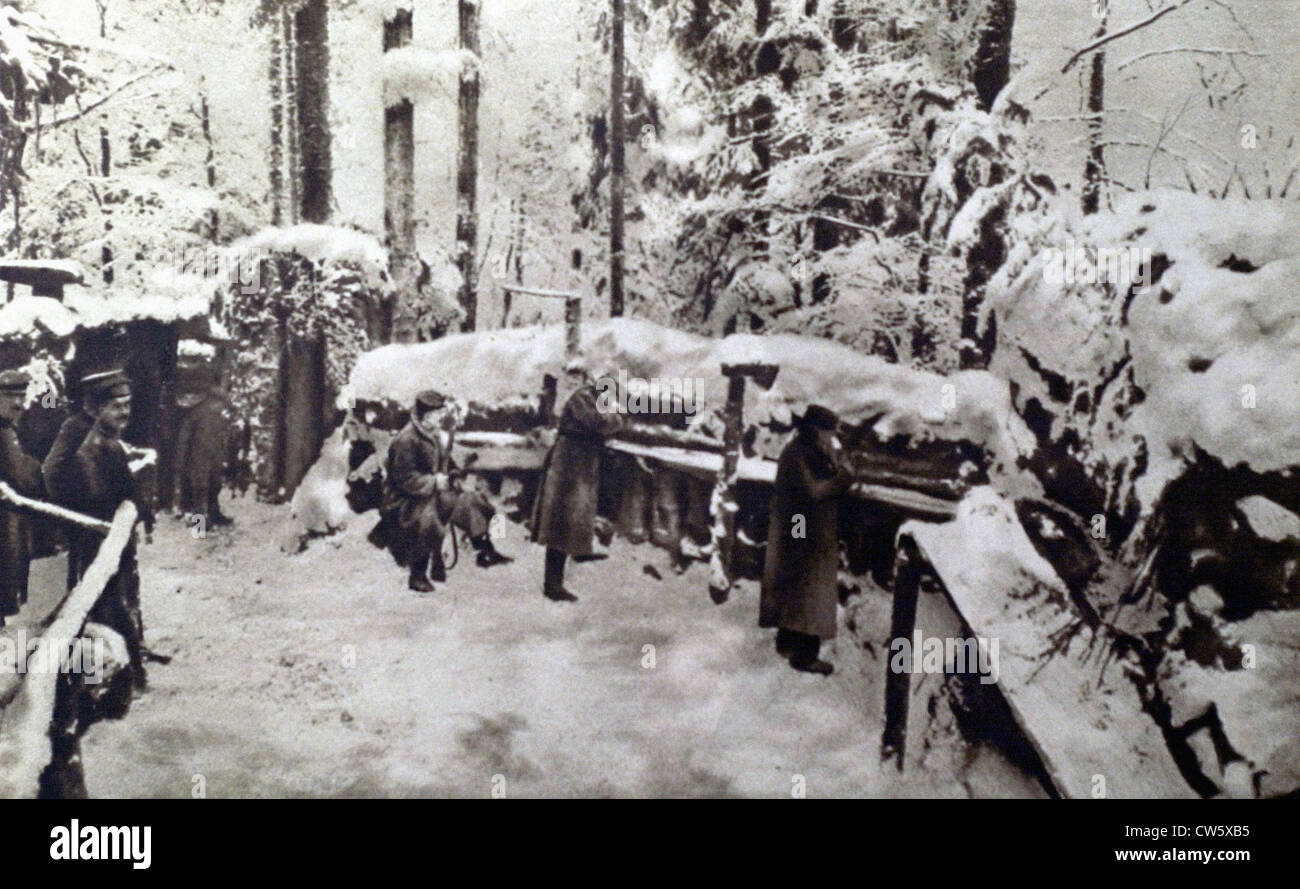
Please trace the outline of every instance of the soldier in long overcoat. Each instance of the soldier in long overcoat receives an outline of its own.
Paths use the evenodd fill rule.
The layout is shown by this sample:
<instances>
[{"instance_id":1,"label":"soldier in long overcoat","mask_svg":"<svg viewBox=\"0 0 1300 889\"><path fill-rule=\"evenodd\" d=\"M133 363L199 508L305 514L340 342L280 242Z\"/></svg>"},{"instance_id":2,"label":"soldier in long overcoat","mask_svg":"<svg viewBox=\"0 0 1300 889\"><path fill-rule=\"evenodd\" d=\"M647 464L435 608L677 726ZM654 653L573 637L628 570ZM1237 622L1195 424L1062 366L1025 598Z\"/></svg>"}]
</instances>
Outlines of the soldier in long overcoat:
<instances>
[{"instance_id":1,"label":"soldier in long overcoat","mask_svg":"<svg viewBox=\"0 0 1300 889\"><path fill-rule=\"evenodd\" d=\"M444 582L447 576L441 548L448 529L454 527L466 532L477 554L476 563L485 568L510 560L495 550L489 531L495 509L481 492L458 489L459 470L452 459L454 414L445 410L446 398L436 391L426 391L417 396L410 423L389 444L380 522L370 537L373 543L388 547L400 565L409 567L408 585L413 592L426 593L434 589L432 581Z\"/></svg>"},{"instance_id":2,"label":"soldier in long overcoat","mask_svg":"<svg viewBox=\"0 0 1300 889\"><path fill-rule=\"evenodd\" d=\"M800 420L797 433L780 455L773 494L760 602L759 626L778 628L777 649L798 670L828 675L834 667L818 658L821 641L836 636L837 578L839 563L838 518L839 496L847 489L852 478L838 461L839 444L834 431L839 421L834 413L818 405L810 406Z\"/></svg>"},{"instance_id":3,"label":"soldier in long overcoat","mask_svg":"<svg viewBox=\"0 0 1300 889\"><path fill-rule=\"evenodd\" d=\"M23 412L28 376L18 371L0 372L0 479L21 495L34 498L43 497L43 490L39 462L23 450L15 428ZM6 617L16 614L27 598L29 569L33 550L31 519L0 502L0 626L4 625Z\"/></svg>"},{"instance_id":4,"label":"soldier in long overcoat","mask_svg":"<svg viewBox=\"0 0 1300 889\"><path fill-rule=\"evenodd\" d=\"M211 525L228 525L233 521L221 513L218 498L223 487L230 426L226 411L226 395L219 386L211 386L201 394L201 399L188 409L180 425L177 438L176 460L180 510L187 514L202 514Z\"/></svg>"},{"instance_id":5,"label":"soldier in long overcoat","mask_svg":"<svg viewBox=\"0 0 1300 889\"><path fill-rule=\"evenodd\" d=\"M117 372L99 377L83 388L86 412L94 418L94 424L77 450L68 468L69 478L58 478L56 483L76 492L71 508L104 521L112 521L120 505L127 500L134 501L147 533L152 533L154 518L151 505L144 499L135 481L126 449L121 438L131 415L131 385L124 373ZM111 627L125 638L135 684L141 688L145 685L144 655L144 631L139 598L139 580L134 531L121 555L117 572L92 611L91 619ZM69 557L79 581L98 554L104 538L100 533L86 529L77 529L72 536Z\"/></svg>"},{"instance_id":6,"label":"soldier in long overcoat","mask_svg":"<svg viewBox=\"0 0 1300 889\"><path fill-rule=\"evenodd\" d=\"M576 388L563 407L558 424L557 438L544 463L543 478L534 507L532 526L534 540L547 548L543 592L546 597L555 601L576 601L576 596L565 589L563 583L566 557L591 555L598 502L600 465L604 439L622 428L622 416L611 410L601 410L596 389L581 362L575 360L566 367L567 382Z\"/></svg>"}]
</instances>

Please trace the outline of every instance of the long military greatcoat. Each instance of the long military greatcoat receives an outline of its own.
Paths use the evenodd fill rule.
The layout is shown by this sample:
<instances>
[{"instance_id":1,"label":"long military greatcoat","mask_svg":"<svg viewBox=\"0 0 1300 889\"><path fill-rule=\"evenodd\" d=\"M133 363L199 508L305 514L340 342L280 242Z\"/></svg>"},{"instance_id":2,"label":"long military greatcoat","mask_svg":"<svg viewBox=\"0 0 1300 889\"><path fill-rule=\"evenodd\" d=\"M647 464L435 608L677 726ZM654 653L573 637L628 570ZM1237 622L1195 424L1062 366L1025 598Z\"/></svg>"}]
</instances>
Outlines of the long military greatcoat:
<instances>
[{"instance_id":1,"label":"long military greatcoat","mask_svg":"<svg viewBox=\"0 0 1300 889\"><path fill-rule=\"evenodd\" d=\"M219 391L213 391L187 412L179 427L177 442L177 476L179 488L179 507L186 513L215 513L222 484L230 430L230 425L225 415L225 399Z\"/></svg>"},{"instance_id":2,"label":"long military greatcoat","mask_svg":"<svg viewBox=\"0 0 1300 889\"><path fill-rule=\"evenodd\" d=\"M27 596L29 566L32 555L32 528L30 519L0 504L0 618L17 613ZM39 498L44 496L39 462L23 451L13 426L0 420L0 479L25 496Z\"/></svg>"},{"instance_id":3,"label":"long military greatcoat","mask_svg":"<svg viewBox=\"0 0 1300 889\"><path fill-rule=\"evenodd\" d=\"M780 456L773 494L761 592L759 626L777 627L826 639L836 636L837 577L839 564L838 523L838 496L849 486L850 476L836 468L832 461L811 436L797 435L785 448Z\"/></svg>"},{"instance_id":4,"label":"long military greatcoat","mask_svg":"<svg viewBox=\"0 0 1300 889\"><path fill-rule=\"evenodd\" d=\"M593 551L592 541L597 510L600 463L604 438L622 427L622 418L618 414L600 411L597 406L597 394L594 386L585 386L574 392L563 408L559 422L557 441L548 454L543 469L543 478L534 508L532 528L535 541L547 547L560 550L571 556L590 555Z\"/></svg>"}]
</instances>

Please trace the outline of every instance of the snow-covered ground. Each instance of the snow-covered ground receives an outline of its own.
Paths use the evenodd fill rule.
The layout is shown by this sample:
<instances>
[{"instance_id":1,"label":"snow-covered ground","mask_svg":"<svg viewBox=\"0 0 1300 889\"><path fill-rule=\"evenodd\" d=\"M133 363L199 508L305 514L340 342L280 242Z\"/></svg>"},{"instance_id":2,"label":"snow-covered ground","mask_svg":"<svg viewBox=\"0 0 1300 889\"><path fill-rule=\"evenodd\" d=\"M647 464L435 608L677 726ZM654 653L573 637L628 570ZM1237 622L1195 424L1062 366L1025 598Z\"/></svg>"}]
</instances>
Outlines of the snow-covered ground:
<instances>
[{"instance_id":1,"label":"snow-covered ground","mask_svg":"<svg viewBox=\"0 0 1300 889\"><path fill-rule=\"evenodd\" d=\"M428 598L406 592L403 572L365 540L375 514L354 517L349 528L290 557L277 548L288 509L238 499L229 505L239 524L196 541L178 519L162 519L153 544L142 549L143 608L149 645L174 660L151 666L149 688L123 720L92 725L82 743L87 786L91 797L188 797L200 786L208 796L489 796L499 787L509 796L790 796L802 780L808 797L1042 795L1036 784L987 747L970 747L953 732L936 732L915 747L905 772L879 768L884 665L845 632L827 651L840 670L828 680L794 672L773 654L771 634L755 625L756 588L744 583L722 607L710 603L702 564L676 576L662 550L615 541L607 559L570 567L569 585L582 600L574 606L549 603L540 594L542 552L513 524L499 547L518 560L485 572L464 558L445 586ZM889 598L872 587L841 614L880 653L889 628Z\"/></svg>"}]
</instances>

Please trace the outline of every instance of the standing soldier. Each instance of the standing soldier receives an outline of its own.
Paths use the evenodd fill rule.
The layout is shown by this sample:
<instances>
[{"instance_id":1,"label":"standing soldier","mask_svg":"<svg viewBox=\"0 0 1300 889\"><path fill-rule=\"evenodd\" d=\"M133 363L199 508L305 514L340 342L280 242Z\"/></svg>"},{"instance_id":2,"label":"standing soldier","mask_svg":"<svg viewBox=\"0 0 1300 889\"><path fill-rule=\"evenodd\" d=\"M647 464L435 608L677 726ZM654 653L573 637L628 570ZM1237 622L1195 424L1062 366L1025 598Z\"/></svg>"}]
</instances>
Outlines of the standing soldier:
<instances>
[{"instance_id":1,"label":"standing soldier","mask_svg":"<svg viewBox=\"0 0 1300 889\"><path fill-rule=\"evenodd\" d=\"M556 442L548 454L543 467L543 478L535 505L532 524L534 541L546 547L543 593L548 599L561 602L578 601L563 585L566 558L592 555L592 540L598 503L599 472L604 439L622 428L622 419L617 413L601 411L597 403L597 392L581 360L575 359L565 367L566 383L575 390L562 408Z\"/></svg>"},{"instance_id":2,"label":"standing soldier","mask_svg":"<svg viewBox=\"0 0 1300 889\"><path fill-rule=\"evenodd\" d=\"M28 378L23 372L11 370L0 373L0 479L22 495L35 498L41 497L43 492L39 462L22 450L15 428L23 414ZM0 626L4 625L6 617L16 614L27 598L29 569L32 552L32 528L29 520L15 510L0 503Z\"/></svg>"},{"instance_id":3,"label":"standing soldier","mask_svg":"<svg viewBox=\"0 0 1300 889\"><path fill-rule=\"evenodd\" d=\"M120 375L120 371L106 371L84 376L77 387L80 403L62 424L54 441L42 464L42 472L48 494L55 503L72 508L78 497L72 466L77 451L96 421L89 410L84 394L103 381L113 379Z\"/></svg>"},{"instance_id":4,"label":"standing soldier","mask_svg":"<svg viewBox=\"0 0 1300 889\"><path fill-rule=\"evenodd\" d=\"M778 627L776 650L797 670L829 676L834 666L818 658L821 640L836 637L837 624L839 548L838 539L838 498L848 487L852 478L839 463L840 445L835 433L839 418L829 409L813 404L799 420L796 435L780 455L774 487L760 601L759 627Z\"/></svg>"},{"instance_id":5,"label":"standing soldier","mask_svg":"<svg viewBox=\"0 0 1300 889\"><path fill-rule=\"evenodd\" d=\"M125 446L120 438L130 418L131 402L130 380L120 371L98 375L83 389L84 407L94 424L71 460L67 477L56 477L55 484L76 492L72 508L105 521L112 521L119 506L127 500L135 501L148 535L153 531L153 513L138 493ZM92 619L112 627L125 638L135 683L144 687L143 646L143 627L139 604L139 579L136 558L136 545L134 534L122 554L117 573L92 612ZM78 581L96 557L103 540L102 535L87 529L77 529L73 534L70 556Z\"/></svg>"},{"instance_id":6,"label":"standing soldier","mask_svg":"<svg viewBox=\"0 0 1300 889\"><path fill-rule=\"evenodd\" d=\"M372 534L372 542L389 548L400 565L409 566L408 588L417 593L429 593L435 588L431 580L444 583L447 575L441 548L449 527L461 528L469 535L480 567L488 567L511 560L496 551L488 532L495 509L479 491L459 491L457 481L460 474L452 460L456 414L442 394L431 390L418 394L409 424L392 440L388 453L380 523Z\"/></svg>"},{"instance_id":7,"label":"standing soldier","mask_svg":"<svg viewBox=\"0 0 1300 889\"><path fill-rule=\"evenodd\" d=\"M178 468L179 506L183 514L202 514L210 525L230 525L232 520L220 512L219 497L223 484L229 433L225 392L214 384L201 394L200 400L189 409L179 428L176 453L176 464Z\"/></svg>"}]
</instances>

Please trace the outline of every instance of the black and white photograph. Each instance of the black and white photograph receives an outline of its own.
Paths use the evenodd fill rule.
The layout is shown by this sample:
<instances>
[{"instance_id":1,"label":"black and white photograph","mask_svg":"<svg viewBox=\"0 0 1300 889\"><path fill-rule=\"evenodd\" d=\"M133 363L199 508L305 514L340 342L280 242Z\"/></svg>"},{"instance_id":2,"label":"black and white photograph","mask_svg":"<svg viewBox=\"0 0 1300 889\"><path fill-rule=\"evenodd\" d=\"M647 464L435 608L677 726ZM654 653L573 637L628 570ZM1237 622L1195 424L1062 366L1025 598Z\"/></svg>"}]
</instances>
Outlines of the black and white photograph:
<instances>
[{"instance_id":1,"label":"black and white photograph","mask_svg":"<svg viewBox=\"0 0 1300 889\"><path fill-rule=\"evenodd\" d=\"M1099 860L1249 861L1253 810L1208 813L1191 800L1295 798L1300 785L1300 0L0 0L0 798L83 800L909 799L1061 799L1178 801L1175 819L1129 819ZM136 828L112 837L80 808L31 853L41 860L146 859L148 841Z\"/></svg>"}]
</instances>

